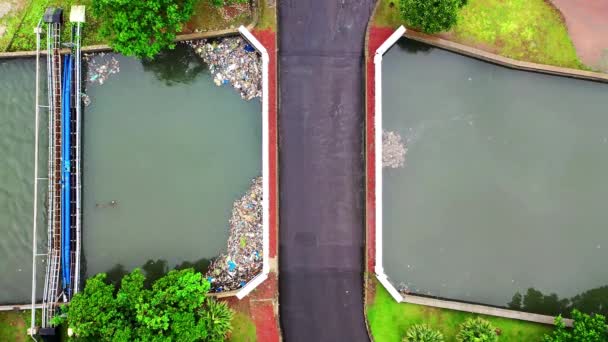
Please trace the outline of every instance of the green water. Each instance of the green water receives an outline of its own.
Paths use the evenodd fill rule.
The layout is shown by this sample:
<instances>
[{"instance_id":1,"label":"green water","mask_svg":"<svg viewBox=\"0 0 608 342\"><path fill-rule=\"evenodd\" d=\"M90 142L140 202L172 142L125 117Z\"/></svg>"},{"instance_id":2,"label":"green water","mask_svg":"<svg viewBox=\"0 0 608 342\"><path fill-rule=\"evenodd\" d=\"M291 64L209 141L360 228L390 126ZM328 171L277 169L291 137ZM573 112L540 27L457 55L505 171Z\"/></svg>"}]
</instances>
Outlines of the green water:
<instances>
[{"instance_id":1,"label":"green water","mask_svg":"<svg viewBox=\"0 0 608 342\"><path fill-rule=\"evenodd\" d=\"M252 178L261 175L261 105L259 100L245 102L231 87L215 87L205 65L183 48L160 57L158 62L144 64L133 59L116 56L120 63L120 73L109 79L102 85L90 85L87 91L93 103L84 110L83 147L83 268L86 276L116 268L119 263L127 270L153 260L162 260L170 268L179 263L217 256L225 247L228 234L228 225L233 201L246 192ZM21 59L0 61L0 231L0 303L29 303L31 291L31 251L34 133L34 61ZM40 183L40 252L46 245L46 229L44 213L46 182ZM46 178L46 122L42 122L40 176ZM39 270L39 290L45 275L42 258ZM164 263L154 263L150 268L157 268ZM117 201L115 206L107 205L111 201Z\"/></svg>"},{"instance_id":2,"label":"green water","mask_svg":"<svg viewBox=\"0 0 608 342\"><path fill-rule=\"evenodd\" d=\"M33 207L34 168L35 70L34 59L27 60L19 59L17 60L0 60L0 265L0 303L27 303L31 298L32 229ZM41 146L39 176L46 177L46 134L41 134ZM43 209L38 212L40 217L38 235L40 250L46 246L46 228L44 224ZM39 185L40 192L39 208L43 208L47 182L41 181ZM42 282L44 278L44 260L40 258L38 282ZM47 121L41 121L41 131L46 130Z\"/></svg>"},{"instance_id":3,"label":"green water","mask_svg":"<svg viewBox=\"0 0 608 342\"><path fill-rule=\"evenodd\" d=\"M524 310L552 314L570 309L568 303L559 301L577 296L574 306L589 311L608 312L608 209L608 85L510 70L408 41L402 41L387 53L383 61L383 129L398 132L408 143L404 169L384 169L384 263L387 273L395 284L403 283L412 291L421 294L507 307L516 291L526 295Z\"/></svg>"},{"instance_id":4,"label":"green water","mask_svg":"<svg viewBox=\"0 0 608 342\"><path fill-rule=\"evenodd\" d=\"M251 179L261 174L261 103L257 99L246 103L232 88L215 86L208 72L195 56L181 48L161 58L159 62L145 65L134 59L116 56L120 63L120 73L103 84L90 86L87 91L93 103L84 111L84 190L83 201L84 247L87 275L105 271L120 263L128 269L144 264L149 259L164 259L171 268L178 263L217 256L226 245L232 202L248 190ZM111 201L116 201L116 207L106 205Z\"/></svg>"}]
</instances>

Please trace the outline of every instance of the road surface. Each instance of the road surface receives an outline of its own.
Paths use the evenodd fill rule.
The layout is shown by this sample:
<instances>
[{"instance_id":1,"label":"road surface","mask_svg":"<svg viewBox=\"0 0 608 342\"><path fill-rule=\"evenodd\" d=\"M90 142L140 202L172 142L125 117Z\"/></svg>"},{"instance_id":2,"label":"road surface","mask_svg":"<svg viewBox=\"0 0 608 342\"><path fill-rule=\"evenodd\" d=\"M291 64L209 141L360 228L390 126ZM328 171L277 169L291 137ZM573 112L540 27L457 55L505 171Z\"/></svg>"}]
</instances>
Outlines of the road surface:
<instances>
[{"instance_id":1,"label":"road surface","mask_svg":"<svg viewBox=\"0 0 608 342\"><path fill-rule=\"evenodd\" d=\"M280 310L283 333L286 341L368 341L363 312L364 204L364 130L364 77L363 61L365 29L373 6L373 0L286 0L279 2L279 106L280 258Z\"/></svg>"}]
</instances>

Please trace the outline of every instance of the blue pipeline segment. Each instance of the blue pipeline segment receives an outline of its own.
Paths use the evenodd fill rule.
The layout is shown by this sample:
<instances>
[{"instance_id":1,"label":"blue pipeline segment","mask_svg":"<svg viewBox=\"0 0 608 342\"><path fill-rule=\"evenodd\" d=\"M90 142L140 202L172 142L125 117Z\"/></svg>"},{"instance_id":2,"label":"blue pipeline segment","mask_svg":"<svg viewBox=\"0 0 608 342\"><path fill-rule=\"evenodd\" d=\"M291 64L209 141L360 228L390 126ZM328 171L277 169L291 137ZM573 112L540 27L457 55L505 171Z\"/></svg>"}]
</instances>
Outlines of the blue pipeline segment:
<instances>
[{"instance_id":1,"label":"blue pipeline segment","mask_svg":"<svg viewBox=\"0 0 608 342\"><path fill-rule=\"evenodd\" d=\"M61 178L62 190L61 194L62 212L62 231L61 256L62 282L64 289L69 289L71 280L70 277L70 231L71 221L70 194L71 190L70 183L70 127L70 118L71 110L70 106L71 94L71 86L72 66L73 60L71 55L66 55L64 62L62 92L62 118L61 116L62 128Z\"/></svg>"}]
</instances>

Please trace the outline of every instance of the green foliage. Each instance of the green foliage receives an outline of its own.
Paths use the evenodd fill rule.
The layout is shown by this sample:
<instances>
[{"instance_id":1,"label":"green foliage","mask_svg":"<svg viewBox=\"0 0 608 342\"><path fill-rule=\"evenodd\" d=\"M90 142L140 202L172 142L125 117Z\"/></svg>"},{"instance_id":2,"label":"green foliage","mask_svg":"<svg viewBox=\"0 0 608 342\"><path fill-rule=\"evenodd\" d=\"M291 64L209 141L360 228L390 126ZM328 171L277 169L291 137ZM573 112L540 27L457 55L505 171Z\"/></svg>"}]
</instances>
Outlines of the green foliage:
<instances>
[{"instance_id":1,"label":"green foliage","mask_svg":"<svg viewBox=\"0 0 608 342\"><path fill-rule=\"evenodd\" d=\"M141 58L152 58L165 48L175 48L174 40L177 33L181 31L183 25L192 15L195 0L149 0L143 1L121 0L94 0L92 8L92 12L95 17L103 20L99 32L102 37L109 40L111 45L116 51L129 56L135 56Z\"/></svg>"},{"instance_id":2,"label":"green foliage","mask_svg":"<svg viewBox=\"0 0 608 342\"><path fill-rule=\"evenodd\" d=\"M546 342L604 342L608 341L608 328L605 317L599 314L589 315L576 310L572 310L572 317L574 321L572 330L567 328L561 316L556 317L555 322L556 328L551 335L545 335L544 340Z\"/></svg>"},{"instance_id":3,"label":"green foliage","mask_svg":"<svg viewBox=\"0 0 608 342\"><path fill-rule=\"evenodd\" d=\"M400 0L400 6L401 16L411 25L428 33L435 33L449 29L457 23L459 9L468 1L466 0Z\"/></svg>"},{"instance_id":4,"label":"green foliage","mask_svg":"<svg viewBox=\"0 0 608 342\"><path fill-rule=\"evenodd\" d=\"M442 309L407 303L397 303L384 287L373 278L371 282L373 289L371 298L368 298L366 310L371 334L375 342L390 342L401 341L410 327L417 324L425 324L434 329L441 331L446 341L455 341L461 324L467 319L478 316L467 312ZM524 321L490 316L481 316L500 329L500 340L514 342L538 342L542 340L543 336L553 330L552 326Z\"/></svg>"},{"instance_id":5,"label":"green foliage","mask_svg":"<svg viewBox=\"0 0 608 342\"><path fill-rule=\"evenodd\" d=\"M405 342L443 342L444 340L443 335L438 331L434 330L425 324L418 324L409 328L403 340Z\"/></svg>"},{"instance_id":6,"label":"green foliage","mask_svg":"<svg viewBox=\"0 0 608 342\"><path fill-rule=\"evenodd\" d=\"M83 291L74 296L66 311L67 315L52 323L67 323L73 330L78 340L117 341L222 341L229 331L233 312L223 303L217 303L214 299L206 297L211 285L201 274L190 269L172 271L155 281L150 288L146 287L146 278L138 268L124 276L117 292L113 285L106 283L106 274L99 274L88 280Z\"/></svg>"},{"instance_id":7,"label":"green foliage","mask_svg":"<svg viewBox=\"0 0 608 342\"><path fill-rule=\"evenodd\" d=\"M495 329L490 322L484 319L478 317L476 318L470 318L460 325L461 330L456 337L457 341L462 342L491 342L498 341L498 336Z\"/></svg>"}]
</instances>

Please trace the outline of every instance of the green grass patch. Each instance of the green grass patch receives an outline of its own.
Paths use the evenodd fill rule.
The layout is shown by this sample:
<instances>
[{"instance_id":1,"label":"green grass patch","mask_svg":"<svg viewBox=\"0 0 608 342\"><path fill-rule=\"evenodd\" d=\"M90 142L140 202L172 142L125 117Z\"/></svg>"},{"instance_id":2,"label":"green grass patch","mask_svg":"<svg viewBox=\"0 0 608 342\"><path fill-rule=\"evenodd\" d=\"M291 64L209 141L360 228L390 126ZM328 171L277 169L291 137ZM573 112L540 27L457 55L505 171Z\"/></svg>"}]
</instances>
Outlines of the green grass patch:
<instances>
[{"instance_id":1,"label":"green grass patch","mask_svg":"<svg viewBox=\"0 0 608 342\"><path fill-rule=\"evenodd\" d=\"M97 34L99 26L99 22L94 19L90 13L90 6L93 0L32 0L31 3L25 11L21 24L12 32L10 42L2 48L7 51L22 51L35 50L36 46L35 36L33 30L41 19L47 7L52 6L60 7L64 9L64 20L68 22L70 9L72 5L83 5L87 6L87 12L82 41L82 45L91 45L103 43ZM65 25L61 34L65 37L69 37L71 33L70 29L70 25ZM42 42L44 48L46 42Z\"/></svg>"},{"instance_id":2,"label":"green grass patch","mask_svg":"<svg viewBox=\"0 0 608 342\"><path fill-rule=\"evenodd\" d=\"M544 0L469 0L468 4L462 8L457 25L447 35L447 39L493 52L503 56L519 60L578 69L589 69L581 63L559 12ZM395 27L408 24L399 16L399 0L381 0L374 21L377 26Z\"/></svg>"},{"instance_id":3,"label":"green grass patch","mask_svg":"<svg viewBox=\"0 0 608 342\"><path fill-rule=\"evenodd\" d=\"M541 340L544 334L553 330L550 326L522 321L473 314L404 303L397 303L384 288L374 280L375 296L366 309L371 332L376 342L393 341L400 341L409 327L415 324L424 323L442 332L446 341L454 341L460 324L470 317L480 316L489 321L497 328L501 329L500 341L527 342L537 342Z\"/></svg>"},{"instance_id":4,"label":"green grass patch","mask_svg":"<svg viewBox=\"0 0 608 342\"><path fill-rule=\"evenodd\" d=\"M0 312L0 341L13 341L17 342L26 341L32 341L27 333L27 329L30 327L31 319L31 310L25 310L23 311L6 311ZM41 312L39 309L36 314L36 320L40 326L41 318Z\"/></svg>"},{"instance_id":5,"label":"green grass patch","mask_svg":"<svg viewBox=\"0 0 608 342\"><path fill-rule=\"evenodd\" d=\"M33 0L21 0L16 3L12 3L12 9L1 18L0 19L0 26L4 28L5 32L0 38L0 52L5 51L7 47L10 43L15 33L19 28L22 21L29 7Z\"/></svg>"},{"instance_id":6,"label":"green grass patch","mask_svg":"<svg viewBox=\"0 0 608 342\"><path fill-rule=\"evenodd\" d=\"M240 312L236 312L233 317L232 324L232 333L229 341L234 342L255 342L257 338L256 337L256 327L252 320L246 315Z\"/></svg>"},{"instance_id":7,"label":"green grass patch","mask_svg":"<svg viewBox=\"0 0 608 342\"><path fill-rule=\"evenodd\" d=\"M263 30L266 29L271 29L276 32L276 5L270 6L267 0L260 0L259 3L260 4L258 22L255 28Z\"/></svg>"},{"instance_id":8,"label":"green grass patch","mask_svg":"<svg viewBox=\"0 0 608 342\"><path fill-rule=\"evenodd\" d=\"M545 64L574 68L584 67L577 57L576 52L559 12L551 6L544 0L470 0L468 5L461 10L459 22L453 31L455 36L460 40L475 44L479 43L493 46L500 54L511 58Z\"/></svg>"}]
</instances>

